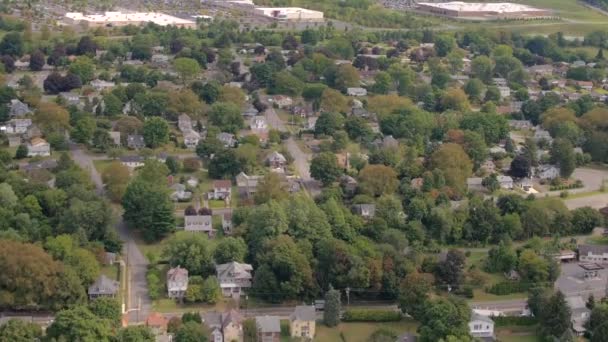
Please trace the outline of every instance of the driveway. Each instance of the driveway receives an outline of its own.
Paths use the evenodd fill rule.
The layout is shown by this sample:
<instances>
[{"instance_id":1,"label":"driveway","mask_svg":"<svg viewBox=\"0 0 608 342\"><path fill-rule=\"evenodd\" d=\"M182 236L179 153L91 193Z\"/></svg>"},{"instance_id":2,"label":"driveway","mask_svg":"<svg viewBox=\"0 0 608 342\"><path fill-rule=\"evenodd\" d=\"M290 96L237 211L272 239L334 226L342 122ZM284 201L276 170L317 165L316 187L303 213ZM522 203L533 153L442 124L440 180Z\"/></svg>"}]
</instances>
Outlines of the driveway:
<instances>
[{"instance_id":1,"label":"driveway","mask_svg":"<svg viewBox=\"0 0 608 342\"><path fill-rule=\"evenodd\" d=\"M146 276L148 261L139 249L136 243L121 217L116 225L116 229L123 243L123 249L122 254L127 265L128 297L125 308L129 313L129 322L143 322L150 312L152 303L148 295ZM94 166L93 158L85 153L77 144L71 144L71 154L73 159L80 167L89 172L99 195L104 195L104 188L101 176Z\"/></svg>"},{"instance_id":2,"label":"driveway","mask_svg":"<svg viewBox=\"0 0 608 342\"><path fill-rule=\"evenodd\" d=\"M555 283L555 287L563 292L566 297L579 295L586 299L592 293L596 298L600 298L605 295L606 283L608 279L608 270L606 269L599 271L599 278L583 280L583 270L578 263L572 262L574 263L566 263L562 264L560 276Z\"/></svg>"}]
</instances>

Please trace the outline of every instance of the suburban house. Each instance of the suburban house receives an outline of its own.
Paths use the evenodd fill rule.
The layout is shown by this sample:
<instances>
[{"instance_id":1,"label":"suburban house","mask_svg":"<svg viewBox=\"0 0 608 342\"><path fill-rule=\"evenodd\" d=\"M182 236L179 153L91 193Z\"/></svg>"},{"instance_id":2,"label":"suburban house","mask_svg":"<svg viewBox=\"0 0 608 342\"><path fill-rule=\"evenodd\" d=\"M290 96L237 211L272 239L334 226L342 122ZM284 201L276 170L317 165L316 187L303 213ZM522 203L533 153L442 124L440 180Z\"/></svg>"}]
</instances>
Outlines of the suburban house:
<instances>
[{"instance_id":1,"label":"suburban house","mask_svg":"<svg viewBox=\"0 0 608 342\"><path fill-rule=\"evenodd\" d=\"M118 146L118 147L122 145L121 142L121 133L118 131L110 131L109 134L111 139L112 139L114 146Z\"/></svg>"},{"instance_id":2,"label":"suburban house","mask_svg":"<svg viewBox=\"0 0 608 342\"><path fill-rule=\"evenodd\" d=\"M243 328L242 323L244 319L243 316L233 309L229 311L221 314L221 325L224 341L230 342L231 341L243 341Z\"/></svg>"},{"instance_id":3,"label":"suburban house","mask_svg":"<svg viewBox=\"0 0 608 342\"><path fill-rule=\"evenodd\" d=\"M185 185L177 183L172 186L171 187L172 192L170 196L173 201L177 201L188 200L192 197L192 193L188 191L186 191L186 189Z\"/></svg>"},{"instance_id":4,"label":"suburban house","mask_svg":"<svg viewBox=\"0 0 608 342\"><path fill-rule=\"evenodd\" d=\"M518 130L531 129L533 128L531 121L527 120L509 120L508 123L510 128Z\"/></svg>"},{"instance_id":5,"label":"suburban house","mask_svg":"<svg viewBox=\"0 0 608 342\"><path fill-rule=\"evenodd\" d=\"M21 134L26 133L28 129L32 124L32 120L30 119L14 119L10 120L4 125L0 128L4 133L9 134Z\"/></svg>"},{"instance_id":6,"label":"suburban house","mask_svg":"<svg viewBox=\"0 0 608 342\"><path fill-rule=\"evenodd\" d=\"M178 118L178 127L180 131L185 133L186 132L192 130L192 122L190 117L186 114L180 114Z\"/></svg>"},{"instance_id":7,"label":"suburban house","mask_svg":"<svg viewBox=\"0 0 608 342\"><path fill-rule=\"evenodd\" d=\"M250 122L250 126L252 130L265 130L269 127L268 126L266 119L264 116L256 116L252 118Z\"/></svg>"},{"instance_id":8,"label":"suburban house","mask_svg":"<svg viewBox=\"0 0 608 342\"><path fill-rule=\"evenodd\" d=\"M240 297L244 289L250 288L251 284L253 267L251 265L237 262L232 262L224 264L216 265L216 271L222 294L226 297Z\"/></svg>"},{"instance_id":9,"label":"suburban house","mask_svg":"<svg viewBox=\"0 0 608 342\"><path fill-rule=\"evenodd\" d=\"M340 180L340 185L342 188L345 194L352 195L354 195L356 191L358 184L357 180L354 178L348 175L343 175Z\"/></svg>"},{"instance_id":10,"label":"suburban house","mask_svg":"<svg viewBox=\"0 0 608 342\"><path fill-rule=\"evenodd\" d=\"M9 135L7 136L9 147L16 147L22 144L22 138L21 136Z\"/></svg>"},{"instance_id":11,"label":"suburban house","mask_svg":"<svg viewBox=\"0 0 608 342\"><path fill-rule=\"evenodd\" d=\"M507 86L499 86L496 88L498 88L501 98L501 99L508 98L510 95L511 91L509 87Z\"/></svg>"},{"instance_id":12,"label":"suburban house","mask_svg":"<svg viewBox=\"0 0 608 342\"><path fill-rule=\"evenodd\" d=\"M533 139L538 142L540 140L545 140L550 143L551 143L553 139L548 131L538 127L536 127L536 130L535 130Z\"/></svg>"},{"instance_id":13,"label":"suburban house","mask_svg":"<svg viewBox=\"0 0 608 342\"><path fill-rule=\"evenodd\" d=\"M166 333L168 324L168 319L161 314L157 312L152 312L146 319L146 326L150 328L153 333L158 336Z\"/></svg>"},{"instance_id":14,"label":"suburban house","mask_svg":"<svg viewBox=\"0 0 608 342\"><path fill-rule=\"evenodd\" d=\"M581 89L587 90L589 91L593 89L593 82L589 81L577 81L576 85L577 84Z\"/></svg>"},{"instance_id":15,"label":"suburban house","mask_svg":"<svg viewBox=\"0 0 608 342\"><path fill-rule=\"evenodd\" d=\"M210 342L223 342L224 340L221 328L221 314L215 311L205 312L202 316L202 323L207 326L210 332Z\"/></svg>"},{"instance_id":16,"label":"suburban house","mask_svg":"<svg viewBox=\"0 0 608 342\"><path fill-rule=\"evenodd\" d=\"M50 156L50 144L45 140L41 138L33 138L27 145L28 153L28 157L41 156Z\"/></svg>"},{"instance_id":17,"label":"suburban house","mask_svg":"<svg viewBox=\"0 0 608 342\"><path fill-rule=\"evenodd\" d=\"M170 58L168 55L162 54L153 54L150 59L151 64L156 67L161 68L166 68L169 66L169 62Z\"/></svg>"},{"instance_id":18,"label":"suburban house","mask_svg":"<svg viewBox=\"0 0 608 342\"><path fill-rule=\"evenodd\" d=\"M232 223L232 214L230 213L224 213L222 216L222 228L224 232L225 235L231 235L233 226Z\"/></svg>"},{"instance_id":19,"label":"suburban house","mask_svg":"<svg viewBox=\"0 0 608 342\"><path fill-rule=\"evenodd\" d=\"M280 342L280 335L281 331L280 326L280 318L276 316L256 316L257 337L258 335L257 342Z\"/></svg>"},{"instance_id":20,"label":"suburban house","mask_svg":"<svg viewBox=\"0 0 608 342\"><path fill-rule=\"evenodd\" d=\"M470 333L474 338L478 338L489 339L494 340L494 322L491 318L472 312L471 319L468 324Z\"/></svg>"},{"instance_id":21,"label":"suburban house","mask_svg":"<svg viewBox=\"0 0 608 342\"><path fill-rule=\"evenodd\" d=\"M585 333L586 329L584 326L590 315L590 310L586 307L586 303L584 299L580 296L574 296L566 297L566 300L571 311L571 316L572 328L577 336L581 336Z\"/></svg>"},{"instance_id":22,"label":"suburban house","mask_svg":"<svg viewBox=\"0 0 608 342\"><path fill-rule=\"evenodd\" d=\"M224 147L228 148L230 147L234 147L236 144L236 139L234 135L234 134L222 132L217 135L217 139L221 142L223 143Z\"/></svg>"},{"instance_id":23,"label":"suburban house","mask_svg":"<svg viewBox=\"0 0 608 342\"><path fill-rule=\"evenodd\" d=\"M145 147L145 143L144 139L142 135L128 135L127 138L127 144L128 148L135 149L140 149Z\"/></svg>"},{"instance_id":24,"label":"suburban house","mask_svg":"<svg viewBox=\"0 0 608 342\"><path fill-rule=\"evenodd\" d=\"M513 189L514 185L514 183L512 177L508 176L500 175L496 177L499 183L501 188L506 189Z\"/></svg>"},{"instance_id":25,"label":"suburban house","mask_svg":"<svg viewBox=\"0 0 608 342\"><path fill-rule=\"evenodd\" d=\"M306 339L311 340L314 338L316 330L316 312L314 306L296 306L294 312L289 316L290 324L290 331L291 337L303 338Z\"/></svg>"},{"instance_id":26,"label":"suburban house","mask_svg":"<svg viewBox=\"0 0 608 342\"><path fill-rule=\"evenodd\" d=\"M111 279L106 276L102 274L102 275L98 277L95 281L88 289L88 294L90 299L93 299L102 297L106 297L113 298L117 295L119 288L119 282Z\"/></svg>"},{"instance_id":27,"label":"suburban house","mask_svg":"<svg viewBox=\"0 0 608 342\"><path fill-rule=\"evenodd\" d=\"M236 176L236 180L239 192L245 196L250 196L254 194L257 190L257 185L259 181L262 177L260 176L249 176L243 172L241 172Z\"/></svg>"},{"instance_id":28,"label":"suburban house","mask_svg":"<svg viewBox=\"0 0 608 342\"><path fill-rule=\"evenodd\" d=\"M126 166L132 169L143 166L145 161L146 160L142 157L137 155L126 155L128 156L124 156L120 157L120 161L122 165Z\"/></svg>"},{"instance_id":29,"label":"suburban house","mask_svg":"<svg viewBox=\"0 0 608 342\"><path fill-rule=\"evenodd\" d=\"M578 251L579 261L585 262L608 263L608 245L578 245Z\"/></svg>"},{"instance_id":30,"label":"suburban house","mask_svg":"<svg viewBox=\"0 0 608 342\"><path fill-rule=\"evenodd\" d=\"M27 164L21 166L21 170L22 169L27 172L30 172L38 170L47 170L51 171L57 167L58 165L57 161L53 159L46 159L48 160L43 160L35 162L33 161Z\"/></svg>"},{"instance_id":31,"label":"suburban house","mask_svg":"<svg viewBox=\"0 0 608 342\"><path fill-rule=\"evenodd\" d=\"M107 81L97 79L92 81L91 80L90 84L95 90L99 92L104 90L106 89L110 89L116 86L115 85L115 84L116 83Z\"/></svg>"},{"instance_id":32,"label":"suburban house","mask_svg":"<svg viewBox=\"0 0 608 342\"><path fill-rule=\"evenodd\" d=\"M59 95L60 98L65 101L68 106L75 105L73 106L78 106L80 103L80 95L76 93L70 92L61 92Z\"/></svg>"},{"instance_id":33,"label":"suburban house","mask_svg":"<svg viewBox=\"0 0 608 342\"><path fill-rule=\"evenodd\" d=\"M229 180L215 180L213 183L213 190L208 193L208 198L214 200L224 200L231 197L231 192L232 182Z\"/></svg>"},{"instance_id":34,"label":"suburban house","mask_svg":"<svg viewBox=\"0 0 608 342\"><path fill-rule=\"evenodd\" d=\"M365 88L357 87L350 87L352 88L347 88L347 95L350 96L365 96L367 95L367 91Z\"/></svg>"},{"instance_id":35,"label":"suburban house","mask_svg":"<svg viewBox=\"0 0 608 342\"><path fill-rule=\"evenodd\" d=\"M352 207L354 213L359 215L367 219L370 219L374 217L375 213L375 204L357 204Z\"/></svg>"},{"instance_id":36,"label":"suburban house","mask_svg":"<svg viewBox=\"0 0 608 342\"><path fill-rule=\"evenodd\" d=\"M168 297L174 299L181 299L185 295L188 285L188 270L187 270L179 266L169 269L167 273L166 280L167 289L168 293Z\"/></svg>"},{"instance_id":37,"label":"suburban house","mask_svg":"<svg viewBox=\"0 0 608 342\"><path fill-rule=\"evenodd\" d=\"M559 177L559 168L553 165L542 165L537 168L536 172L536 176L541 179L554 179L558 177Z\"/></svg>"},{"instance_id":38,"label":"suburban house","mask_svg":"<svg viewBox=\"0 0 608 342\"><path fill-rule=\"evenodd\" d=\"M282 95L276 95L273 100L279 108L285 108L290 106L293 104L293 100L290 97Z\"/></svg>"},{"instance_id":39,"label":"suburban house","mask_svg":"<svg viewBox=\"0 0 608 342\"><path fill-rule=\"evenodd\" d=\"M184 229L185 231L206 233L209 237L213 237L215 232L214 233L212 222L212 215L188 215L184 217Z\"/></svg>"},{"instance_id":40,"label":"suburban house","mask_svg":"<svg viewBox=\"0 0 608 342\"><path fill-rule=\"evenodd\" d=\"M484 186L482 184L482 180L484 180L480 177L468 177L466 181L467 189L470 191L482 191L484 190Z\"/></svg>"},{"instance_id":41,"label":"suburban house","mask_svg":"<svg viewBox=\"0 0 608 342\"><path fill-rule=\"evenodd\" d=\"M11 99L10 104L9 113L11 117L18 117L23 116L31 112L31 111L28 105L24 103L17 99Z\"/></svg>"},{"instance_id":42,"label":"suburban house","mask_svg":"<svg viewBox=\"0 0 608 342\"><path fill-rule=\"evenodd\" d=\"M199 133L193 130L189 130L184 132L183 137L184 135L184 145L189 149L195 149L200 141L201 137Z\"/></svg>"},{"instance_id":43,"label":"suburban house","mask_svg":"<svg viewBox=\"0 0 608 342\"><path fill-rule=\"evenodd\" d=\"M284 155L276 151L274 151L266 157L266 163L272 168L283 168L286 164L287 161Z\"/></svg>"},{"instance_id":44,"label":"suburban house","mask_svg":"<svg viewBox=\"0 0 608 342\"><path fill-rule=\"evenodd\" d=\"M258 115L259 113L259 111L252 105L250 105L243 111L242 115L245 117L254 117Z\"/></svg>"}]
</instances>

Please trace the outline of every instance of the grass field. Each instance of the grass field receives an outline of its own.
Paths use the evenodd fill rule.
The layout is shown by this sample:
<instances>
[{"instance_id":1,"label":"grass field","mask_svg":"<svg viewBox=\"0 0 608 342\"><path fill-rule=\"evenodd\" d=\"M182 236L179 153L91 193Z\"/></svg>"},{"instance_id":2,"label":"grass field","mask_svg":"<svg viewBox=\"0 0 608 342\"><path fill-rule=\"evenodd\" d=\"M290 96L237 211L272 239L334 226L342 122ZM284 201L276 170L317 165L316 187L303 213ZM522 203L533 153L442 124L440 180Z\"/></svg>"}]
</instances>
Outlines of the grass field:
<instances>
[{"instance_id":1,"label":"grass field","mask_svg":"<svg viewBox=\"0 0 608 342\"><path fill-rule=\"evenodd\" d=\"M528 295L525 293L515 293L507 295L500 295L500 296L488 293L484 289L484 288L505 280L505 277L501 274L483 272L483 264L487 256L487 251L471 251L470 255L467 259L466 269L468 269L472 266L481 271L484 276L486 277L487 281L482 287L476 288L473 290L474 296L472 301L488 301L503 300L524 298Z\"/></svg>"},{"instance_id":2,"label":"grass field","mask_svg":"<svg viewBox=\"0 0 608 342\"><path fill-rule=\"evenodd\" d=\"M536 334L537 327L533 326L507 326L505 327L501 327L496 329L496 335L499 341L504 342L536 342L540 341Z\"/></svg>"},{"instance_id":3,"label":"grass field","mask_svg":"<svg viewBox=\"0 0 608 342\"><path fill-rule=\"evenodd\" d=\"M399 335L406 332L411 332L415 333L418 325L418 323L410 320L404 320L400 322L382 323L341 323L337 328L329 328L320 324L317 324L317 334L314 341L321 342L330 342L341 341L340 333L342 332L345 342L367 342L374 331L380 328L386 328L392 330Z\"/></svg>"}]
</instances>

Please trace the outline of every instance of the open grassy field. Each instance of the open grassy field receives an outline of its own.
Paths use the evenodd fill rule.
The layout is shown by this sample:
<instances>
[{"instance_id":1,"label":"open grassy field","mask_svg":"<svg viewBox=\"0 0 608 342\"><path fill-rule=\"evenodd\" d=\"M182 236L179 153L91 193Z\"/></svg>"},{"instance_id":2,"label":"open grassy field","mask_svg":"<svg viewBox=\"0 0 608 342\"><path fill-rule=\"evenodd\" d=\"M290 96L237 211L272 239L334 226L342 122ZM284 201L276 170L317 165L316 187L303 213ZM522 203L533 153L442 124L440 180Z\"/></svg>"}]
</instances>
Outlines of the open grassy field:
<instances>
[{"instance_id":1,"label":"open grassy field","mask_svg":"<svg viewBox=\"0 0 608 342\"><path fill-rule=\"evenodd\" d=\"M330 342L341 341L340 333L342 333L345 341L348 342L367 342L374 331L380 328L386 328L394 331L395 333L400 334L407 332L415 332L419 323L409 320L404 320L399 322L383 323L342 323L335 328L329 328L320 324L317 325L317 334L315 340L319 342Z\"/></svg>"},{"instance_id":2,"label":"open grassy field","mask_svg":"<svg viewBox=\"0 0 608 342\"><path fill-rule=\"evenodd\" d=\"M554 11L559 16L566 19L590 21L606 21L606 16L583 5L579 1L571 0L515 0L514 2L536 7L550 9Z\"/></svg>"}]
</instances>

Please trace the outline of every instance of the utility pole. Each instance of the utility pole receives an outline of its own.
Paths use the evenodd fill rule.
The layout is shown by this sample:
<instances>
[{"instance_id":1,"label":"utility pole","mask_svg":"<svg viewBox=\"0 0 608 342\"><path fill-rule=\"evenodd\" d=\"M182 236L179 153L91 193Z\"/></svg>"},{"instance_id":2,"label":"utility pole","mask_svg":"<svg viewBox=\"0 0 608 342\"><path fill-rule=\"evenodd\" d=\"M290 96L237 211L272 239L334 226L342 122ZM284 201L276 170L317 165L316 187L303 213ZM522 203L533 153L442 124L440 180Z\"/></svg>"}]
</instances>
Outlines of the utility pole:
<instances>
[{"instance_id":1,"label":"utility pole","mask_svg":"<svg viewBox=\"0 0 608 342\"><path fill-rule=\"evenodd\" d=\"M345 290L346 295L347 299L347 306L351 305L350 304L350 300L349 296L350 292L350 287L347 287Z\"/></svg>"}]
</instances>

